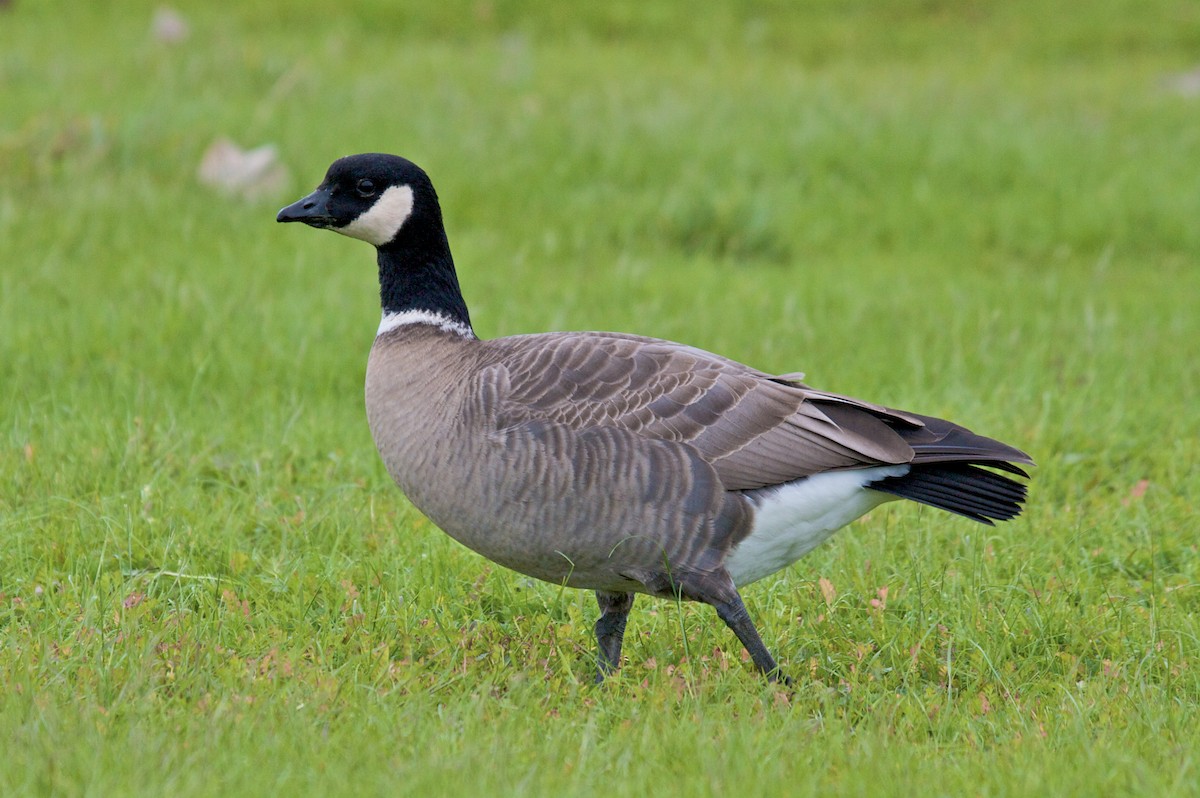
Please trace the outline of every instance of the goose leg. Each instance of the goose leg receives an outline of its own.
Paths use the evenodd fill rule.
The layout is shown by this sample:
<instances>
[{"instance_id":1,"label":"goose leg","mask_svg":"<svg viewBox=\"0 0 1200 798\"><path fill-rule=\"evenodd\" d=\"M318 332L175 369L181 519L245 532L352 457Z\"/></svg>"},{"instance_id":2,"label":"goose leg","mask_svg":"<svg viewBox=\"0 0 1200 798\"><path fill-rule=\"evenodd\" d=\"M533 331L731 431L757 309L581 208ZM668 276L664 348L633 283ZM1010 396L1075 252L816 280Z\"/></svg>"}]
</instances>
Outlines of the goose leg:
<instances>
[{"instance_id":1,"label":"goose leg","mask_svg":"<svg viewBox=\"0 0 1200 798\"><path fill-rule=\"evenodd\" d=\"M724 601L710 601L725 624L732 630L749 653L756 668L771 681L778 681L789 686L793 683L791 678L780 672L779 667L761 639L740 596L735 589L731 599Z\"/></svg>"},{"instance_id":2,"label":"goose leg","mask_svg":"<svg viewBox=\"0 0 1200 798\"><path fill-rule=\"evenodd\" d=\"M596 591L596 597L601 613L595 625L595 630L599 651L598 669L596 683L600 683L619 668L624 634L629 613L633 604L634 594L617 592Z\"/></svg>"},{"instance_id":3,"label":"goose leg","mask_svg":"<svg viewBox=\"0 0 1200 798\"><path fill-rule=\"evenodd\" d=\"M722 620L735 634L750 655L755 667L771 681L790 686L793 682L788 676L782 673L757 631L731 577L724 569L681 574L677 580L670 583L679 596L708 604L714 607ZM660 588L661 584L655 583L654 587Z\"/></svg>"}]
</instances>

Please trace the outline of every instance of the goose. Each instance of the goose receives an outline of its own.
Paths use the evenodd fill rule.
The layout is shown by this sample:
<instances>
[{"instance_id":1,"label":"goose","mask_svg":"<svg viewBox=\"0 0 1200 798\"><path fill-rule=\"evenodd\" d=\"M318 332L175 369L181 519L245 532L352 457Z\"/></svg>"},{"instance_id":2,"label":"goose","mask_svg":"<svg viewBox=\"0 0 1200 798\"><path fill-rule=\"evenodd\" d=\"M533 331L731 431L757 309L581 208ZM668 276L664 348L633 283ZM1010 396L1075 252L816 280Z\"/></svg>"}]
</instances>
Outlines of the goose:
<instances>
[{"instance_id":1,"label":"goose","mask_svg":"<svg viewBox=\"0 0 1200 798\"><path fill-rule=\"evenodd\" d=\"M625 628L636 594L709 603L746 649L756 669L771 680L790 683L759 635L738 589L786 568L846 525L886 501L905 498L988 524L1018 516L1026 498L1025 470L1033 462L1025 452L947 421L810 388L796 374L772 375L698 348L639 335L605 332L549 332L482 340L475 334L459 284L434 186L423 169L401 156L369 153L336 159L315 191L278 212L277 222L299 222L368 242L376 248L382 317L368 360L364 395L370 431L386 469L410 502L452 538L502 566L540 580L595 592L599 613L595 628L598 683L619 669Z\"/></svg>"}]
</instances>

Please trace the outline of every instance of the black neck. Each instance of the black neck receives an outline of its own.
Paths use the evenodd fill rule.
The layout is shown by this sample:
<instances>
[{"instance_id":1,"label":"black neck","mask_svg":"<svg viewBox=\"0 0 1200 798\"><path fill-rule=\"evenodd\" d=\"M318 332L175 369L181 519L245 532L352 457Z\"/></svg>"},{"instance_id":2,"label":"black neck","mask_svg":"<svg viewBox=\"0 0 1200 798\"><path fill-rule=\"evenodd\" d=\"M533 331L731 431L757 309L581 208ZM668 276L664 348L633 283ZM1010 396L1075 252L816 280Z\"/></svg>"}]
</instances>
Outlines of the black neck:
<instances>
[{"instance_id":1,"label":"black neck","mask_svg":"<svg viewBox=\"0 0 1200 798\"><path fill-rule=\"evenodd\" d=\"M378 249L378 260L381 303L384 313L398 313L417 310L435 313L471 328L468 311L461 292L448 243L443 234L418 241L395 241Z\"/></svg>"}]
</instances>

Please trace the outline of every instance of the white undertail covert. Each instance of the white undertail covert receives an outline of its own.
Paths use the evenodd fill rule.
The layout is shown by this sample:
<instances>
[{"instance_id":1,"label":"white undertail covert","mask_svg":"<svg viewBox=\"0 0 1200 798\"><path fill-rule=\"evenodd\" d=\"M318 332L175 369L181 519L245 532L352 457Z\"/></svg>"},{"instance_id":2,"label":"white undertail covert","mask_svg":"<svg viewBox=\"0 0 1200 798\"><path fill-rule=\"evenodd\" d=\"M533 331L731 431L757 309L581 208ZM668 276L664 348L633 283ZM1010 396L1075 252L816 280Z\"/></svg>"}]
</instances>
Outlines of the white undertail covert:
<instances>
[{"instance_id":1,"label":"white undertail covert","mask_svg":"<svg viewBox=\"0 0 1200 798\"><path fill-rule=\"evenodd\" d=\"M869 489L868 484L889 477L905 475L910 469L906 464L850 470L824 472L774 488L757 492L755 521L751 533L731 553L724 564L738 587L763 578L787 567L830 537L836 531L883 503L897 497Z\"/></svg>"}]
</instances>

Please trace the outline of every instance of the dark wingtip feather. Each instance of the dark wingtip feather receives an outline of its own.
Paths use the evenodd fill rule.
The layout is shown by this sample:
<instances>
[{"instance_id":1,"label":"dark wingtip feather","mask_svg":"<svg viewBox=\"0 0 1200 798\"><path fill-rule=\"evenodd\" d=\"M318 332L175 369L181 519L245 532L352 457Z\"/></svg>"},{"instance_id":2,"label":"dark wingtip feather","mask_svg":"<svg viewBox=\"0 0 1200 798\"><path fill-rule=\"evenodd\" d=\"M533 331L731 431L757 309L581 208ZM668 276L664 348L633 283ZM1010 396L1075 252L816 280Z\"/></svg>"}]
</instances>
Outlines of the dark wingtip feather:
<instances>
[{"instance_id":1,"label":"dark wingtip feather","mask_svg":"<svg viewBox=\"0 0 1200 798\"><path fill-rule=\"evenodd\" d=\"M960 425L939 418L910 413L911 416L921 421L924 426L917 428L896 430L914 450L913 463L968 463L981 464L1027 478L1028 474L1016 464L1035 466L1033 459L1023 451L1000 441L975 433Z\"/></svg>"}]
</instances>

